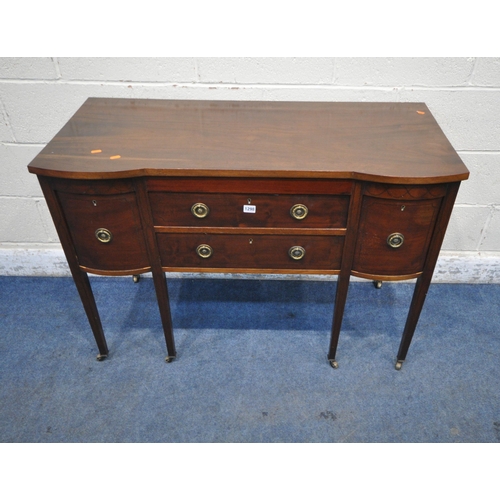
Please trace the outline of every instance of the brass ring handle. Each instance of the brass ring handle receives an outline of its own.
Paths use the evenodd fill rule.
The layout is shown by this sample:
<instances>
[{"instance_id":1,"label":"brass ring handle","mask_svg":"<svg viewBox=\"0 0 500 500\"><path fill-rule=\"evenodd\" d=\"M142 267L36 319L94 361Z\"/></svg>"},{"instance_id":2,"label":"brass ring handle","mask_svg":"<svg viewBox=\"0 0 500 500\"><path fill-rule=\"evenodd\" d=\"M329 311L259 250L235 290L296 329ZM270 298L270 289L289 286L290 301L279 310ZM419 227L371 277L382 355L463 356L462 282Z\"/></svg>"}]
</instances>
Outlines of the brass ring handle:
<instances>
[{"instance_id":1,"label":"brass ring handle","mask_svg":"<svg viewBox=\"0 0 500 500\"><path fill-rule=\"evenodd\" d=\"M196 203L191 207L191 211L194 216L198 218L204 218L208 215L210 211L208 206L203 203Z\"/></svg>"},{"instance_id":2,"label":"brass ring handle","mask_svg":"<svg viewBox=\"0 0 500 500\"><path fill-rule=\"evenodd\" d=\"M102 228L100 228L95 231L95 235L98 240L102 243L109 243L112 239L112 234L108 229Z\"/></svg>"},{"instance_id":3,"label":"brass ring handle","mask_svg":"<svg viewBox=\"0 0 500 500\"><path fill-rule=\"evenodd\" d=\"M295 260L299 260L303 258L306 252L304 248L300 246L293 246L289 249L288 253L291 258Z\"/></svg>"},{"instance_id":4,"label":"brass ring handle","mask_svg":"<svg viewBox=\"0 0 500 500\"><path fill-rule=\"evenodd\" d=\"M202 244L197 247L196 252L201 258L209 258L213 253L213 248L206 244Z\"/></svg>"},{"instance_id":5,"label":"brass ring handle","mask_svg":"<svg viewBox=\"0 0 500 500\"><path fill-rule=\"evenodd\" d=\"M389 235L387 239L387 243L390 247L394 248L398 248L402 246L404 242L404 236L400 233L393 233Z\"/></svg>"},{"instance_id":6,"label":"brass ring handle","mask_svg":"<svg viewBox=\"0 0 500 500\"><path fill-rule=\"evenodd\" d=\"M291 216L297 220L301 220L305 218L306 217L308 213L308 209L305 205L301 204L295 204L295 205L291 207L290 212Z\"/></svg>"}]
</instances>

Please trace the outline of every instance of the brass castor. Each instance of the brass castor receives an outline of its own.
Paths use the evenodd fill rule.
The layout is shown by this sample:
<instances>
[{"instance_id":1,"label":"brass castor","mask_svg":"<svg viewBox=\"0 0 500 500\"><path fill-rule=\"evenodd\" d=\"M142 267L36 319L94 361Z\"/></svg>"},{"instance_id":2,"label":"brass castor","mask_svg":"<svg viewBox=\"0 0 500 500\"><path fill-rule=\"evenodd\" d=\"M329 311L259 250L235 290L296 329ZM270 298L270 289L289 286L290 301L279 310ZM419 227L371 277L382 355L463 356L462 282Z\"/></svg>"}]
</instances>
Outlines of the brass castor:
<instances>
[{"instance_id":1,"label":"brass castor","mask_svg":"<svg viewBox=\"0 0 500 500\"><path fill-rule=\"evenodd\" d=\"M133 281L134 283L138 283L140 279L140 275L133 275Z\"/></svg>"},{"instance_id":2,"label":"brass castor","mask_svg":"<svg viewBox=\"0 0 500 500\"><path fill-rule=\"evenodd\" d=\"M335 361L337 360L329 360L329 362L332 368L337 369L338 367L338 362Z\"/></svg>"},{"instance_id":3,"label":"brass castor","mask_svg":"<svg viewBox=\"0 0 500 500\"><path fill-rule=\"evenodd\" d=\"M175 356L168 356L165 358L165 362L167 363L170 363L175 360Z\"/></svg>"},{"instance_id":4,"label":"brass castor","mask_svg":"<svg viewBox=\"0 0 500 500\"><path fill-rule=\"evenodd\" d=\"M108 355L106 354L99 354L99 356L98 354L96 358L97 360L98 361L102 361L106 359Z\"/></svg>"},{"instance_id":5,"label":"brass castor","mask_svg":"<svg viewBox=\"0 0 500 500\"><path fill-rule=\"evenodd\" d=\"M378 280L374 281L373 283L376 289L380 289L382 286L382 281Z\"/></svg>"},{"instance_id":6,"label":"brass castor","mask_svg":"<svg viewBox=\"0 0 500 500\"><path fill-rule=\"evenodd\" d=\"M397 370L401 370L403 362L398 360L395 365L395 369Z\"/></svg>"}]
</instances>

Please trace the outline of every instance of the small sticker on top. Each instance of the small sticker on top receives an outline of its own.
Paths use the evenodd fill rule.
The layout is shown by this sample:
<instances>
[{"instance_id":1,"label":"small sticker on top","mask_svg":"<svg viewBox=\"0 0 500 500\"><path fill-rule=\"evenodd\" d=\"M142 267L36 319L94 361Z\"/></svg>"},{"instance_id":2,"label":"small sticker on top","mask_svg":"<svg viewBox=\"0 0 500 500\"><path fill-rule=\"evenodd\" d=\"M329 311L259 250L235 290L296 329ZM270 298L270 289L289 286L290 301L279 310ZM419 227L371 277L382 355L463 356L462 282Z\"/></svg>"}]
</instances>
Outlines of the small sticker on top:
<instances>
[{"instance_id":1,"label":"small sticker on top","mask_svg":"<svg viewBox=\"0 0 500 500\"><path fill-rule=\"evenodd\" d=\"M243 212L246 213L256 213L256 206L254 205L244 205L243 208Z\"/></svg>"}]
</instances>

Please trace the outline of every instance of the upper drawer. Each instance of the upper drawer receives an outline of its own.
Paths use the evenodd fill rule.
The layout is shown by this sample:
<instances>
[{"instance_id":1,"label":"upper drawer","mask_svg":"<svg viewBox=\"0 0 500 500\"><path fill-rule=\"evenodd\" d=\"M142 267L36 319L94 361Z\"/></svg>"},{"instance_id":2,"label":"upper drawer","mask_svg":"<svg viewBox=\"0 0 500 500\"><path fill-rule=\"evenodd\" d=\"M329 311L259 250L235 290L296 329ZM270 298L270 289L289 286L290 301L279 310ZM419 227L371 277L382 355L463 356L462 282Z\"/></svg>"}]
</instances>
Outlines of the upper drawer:
<instances>
[{"instance_id":1,"label":"upper drawer","mask_svg":"<svg viewBox=\"0 0 500 500\"><path fill-rule=\"evenodd\" d=\"M348 195L296 195L248 194L178 193L153 192L149 193L155 226L231 227L271 227L294 228L346 228L349 199Z\"/></svg>"}]
</instances>

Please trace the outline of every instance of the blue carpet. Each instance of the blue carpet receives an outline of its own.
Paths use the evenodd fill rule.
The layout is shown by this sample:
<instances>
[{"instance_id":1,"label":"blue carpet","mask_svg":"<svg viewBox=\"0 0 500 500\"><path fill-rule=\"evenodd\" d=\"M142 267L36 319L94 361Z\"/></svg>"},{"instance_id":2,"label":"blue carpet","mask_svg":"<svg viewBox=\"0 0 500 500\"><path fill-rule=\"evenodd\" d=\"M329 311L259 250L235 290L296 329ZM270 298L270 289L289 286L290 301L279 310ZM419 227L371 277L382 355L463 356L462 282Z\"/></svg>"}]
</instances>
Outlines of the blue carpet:
<instances>
[{"instance_id":1,"label":"blue carpet","mask_svg":"<svg viewBox=\"0 0 500 500\"><path fill-rule=\"evenodd\" d=\"M336 282L202 279L169 279L169 288L178 357L171 365L164 362L166 351L151 278L134 284L131 279L91 277L91 281L110 349L110 356L101 364L95 360L97 350L72 279L0 277L0 442L24 442L169 442L281 442L310 443L347 442L370 443L462 442L491 443L500 442L500 285L432 285L403 370L395 371L394 363L414 284L385 284L377 291L370 282L351 282L337 357L339 369L334 371L326 360Z\"/></svg>"}]
</instances>

